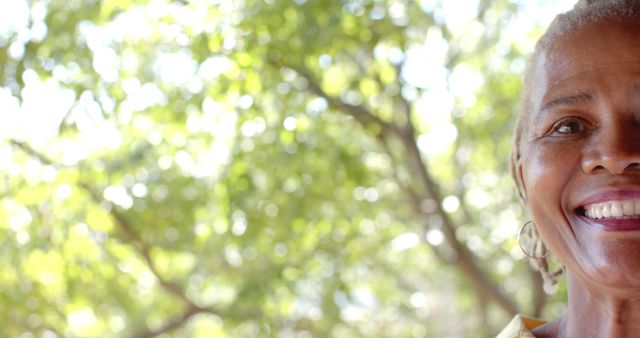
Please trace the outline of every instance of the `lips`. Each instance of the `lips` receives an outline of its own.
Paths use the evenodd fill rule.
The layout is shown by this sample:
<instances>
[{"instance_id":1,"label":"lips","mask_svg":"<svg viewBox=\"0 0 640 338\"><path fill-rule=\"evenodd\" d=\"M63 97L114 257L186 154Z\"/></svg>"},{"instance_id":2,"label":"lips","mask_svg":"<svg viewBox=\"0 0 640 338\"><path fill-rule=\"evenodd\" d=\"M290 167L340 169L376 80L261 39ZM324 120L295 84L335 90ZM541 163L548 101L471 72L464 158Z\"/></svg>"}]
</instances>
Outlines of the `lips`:
<instances>
[{"instance_id":1,"label":"lips","mask_svg":"<svg viewBox=\"0 0 640 338\"><path fill-rule=\"evenodd\" d=\"M640 190L634 187L627 189L620 189L603 191L592 195L581 204L583 205L576 210L578 214L588 225L599 230L606 231L640 231Z\"/></svg>"}]
</instances>

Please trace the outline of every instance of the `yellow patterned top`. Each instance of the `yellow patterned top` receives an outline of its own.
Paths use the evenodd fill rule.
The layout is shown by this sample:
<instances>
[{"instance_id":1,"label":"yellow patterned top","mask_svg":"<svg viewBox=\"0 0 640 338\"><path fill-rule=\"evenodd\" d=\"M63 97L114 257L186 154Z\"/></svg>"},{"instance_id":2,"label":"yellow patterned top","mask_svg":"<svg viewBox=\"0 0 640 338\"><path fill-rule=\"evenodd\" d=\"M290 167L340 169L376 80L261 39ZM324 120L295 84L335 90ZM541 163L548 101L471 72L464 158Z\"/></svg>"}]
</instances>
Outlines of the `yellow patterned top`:
<instances>
[{"instance_id":1,"label":"yellow patterned top","mask_svg":"<svg viewBox=\"0 0 640 338\"><path fill-rule=\"evenodd\" d=\"M535 338L531 331L535 328L547 322L546 321L531 318L520 315L516 315L513 319L496 337L497 338Z\"/></svg>"}]
</instances>

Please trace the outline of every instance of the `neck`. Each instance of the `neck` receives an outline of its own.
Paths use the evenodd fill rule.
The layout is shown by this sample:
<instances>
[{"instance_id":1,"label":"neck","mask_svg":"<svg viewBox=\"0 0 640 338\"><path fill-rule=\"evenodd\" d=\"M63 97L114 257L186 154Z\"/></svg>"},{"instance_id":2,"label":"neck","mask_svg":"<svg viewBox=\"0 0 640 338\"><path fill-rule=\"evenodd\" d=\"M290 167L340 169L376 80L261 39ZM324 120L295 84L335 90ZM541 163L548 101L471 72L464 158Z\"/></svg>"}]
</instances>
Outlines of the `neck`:
<instances>
[{"instance_id":1,"label":"neck","mask_svg":"<svg viewBox=\"0 0 640 338\"><path fill-rule=\"evenodd\" d=\"M572 275L567 274L567 286L569 303L567 312L559 319L542 328L536 337L607 337L611 338L632 337L638 337L640 330L640 298L637 293L632 296L627 292L622 292L618 290L606 290L585 285L575 279Z\"/></svg>"}]
</instances>

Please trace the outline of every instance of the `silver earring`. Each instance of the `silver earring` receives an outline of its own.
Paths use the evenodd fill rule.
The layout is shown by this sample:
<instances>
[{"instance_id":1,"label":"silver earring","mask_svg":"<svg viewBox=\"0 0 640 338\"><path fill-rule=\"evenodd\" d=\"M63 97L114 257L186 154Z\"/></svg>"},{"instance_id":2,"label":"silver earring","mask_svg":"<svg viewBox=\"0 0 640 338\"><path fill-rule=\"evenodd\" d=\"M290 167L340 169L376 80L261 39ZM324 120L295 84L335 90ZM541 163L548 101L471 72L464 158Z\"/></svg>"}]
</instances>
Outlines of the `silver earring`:
<instances>
[{"instance_id":1,"label":"silver earring","mask_svg":"<svg viewBox=\"0 0 640 338\"><path fill-rule=\"evenodd\" d=\"M530 263L533 268L541 273L543 281L543 288L547 294L552 294L558 291L558 278L564 273L564 266L554 271L550 271L549 263L547 257L550 253L538 235L535 225L532 221L527 221L521 228L518 237L518 242L521 249L526 256L530 259Z\"/></svg>"},{"instance_id":2,"label":"silver earring","mask_svg":"<svg viewBox=\"0 0 640 338\"><path fill-rule=\"evenodd\" d=\"M533 222L529 221L522 226L518 235L518 242L521 249L526 256L533 259L537 259L544 258L549 255L549 251L544 244L540 238Z\"/></svg>"}]
</instances>

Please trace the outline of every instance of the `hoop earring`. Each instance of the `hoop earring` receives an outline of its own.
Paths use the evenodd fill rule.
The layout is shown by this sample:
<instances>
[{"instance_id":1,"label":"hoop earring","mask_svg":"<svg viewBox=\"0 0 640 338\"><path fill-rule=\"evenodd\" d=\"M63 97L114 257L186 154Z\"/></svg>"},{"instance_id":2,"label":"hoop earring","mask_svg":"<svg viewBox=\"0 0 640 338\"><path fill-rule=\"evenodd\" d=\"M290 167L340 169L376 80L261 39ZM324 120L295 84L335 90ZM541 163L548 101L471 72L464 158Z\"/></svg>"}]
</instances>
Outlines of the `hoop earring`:
<instances>
[{"instance_id":1,"label":"hoop earring","mask_svg":"<svg viewBox=\"0 0 640 338\"><path fill-rule=\"evenodd\" d=\"M550 252L540 238L533 222L529 221L522 226L518 235L518 243L523 253L529 258L531 266L536 270L539 271L543 280L543 289L548 294L552 294L558 291L558 279L564 272L564 266L554 271L551 271L547 257Z\"/></svg>"},{"instance_id":2,"label":"hoop earring","mask_svg":"<svg viewBox=\"0 0 640 338\"><path fill-rule=\"evenodd\" d=\"M549 251L544 244L540 238L533 222L529 221L522 226L518 235L518 243L523 253L528 257L532 259L539 259L544 258L549 255Z\"/></svg>"}]
</instances>

